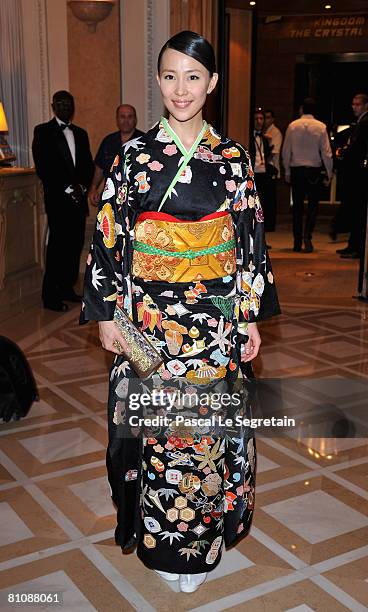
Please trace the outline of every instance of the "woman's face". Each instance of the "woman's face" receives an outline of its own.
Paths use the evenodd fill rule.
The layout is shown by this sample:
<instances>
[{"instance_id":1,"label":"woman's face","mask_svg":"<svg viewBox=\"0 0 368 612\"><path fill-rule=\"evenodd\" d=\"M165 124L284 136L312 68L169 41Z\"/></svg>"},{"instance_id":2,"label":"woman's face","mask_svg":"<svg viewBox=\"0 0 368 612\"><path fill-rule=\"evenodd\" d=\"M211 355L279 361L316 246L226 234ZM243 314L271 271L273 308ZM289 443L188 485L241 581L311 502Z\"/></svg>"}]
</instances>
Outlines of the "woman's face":
<instances>
[{"instance_id":1,"label":"woman's face","mask_svg":"<svg viewBox=\"0 0 368 612\"><path fill-rule=\"evenodd\" d=\"M166 49L162 57L160 69L157 79L161 92L164 104L169 112L177 121L184 122L189 120L196 116L201 110L205 103L206 97L215 87L219 76L215 72L211 78L209 72L200 62L185 54L172 49Z\"/></svg>"}]
</instances>

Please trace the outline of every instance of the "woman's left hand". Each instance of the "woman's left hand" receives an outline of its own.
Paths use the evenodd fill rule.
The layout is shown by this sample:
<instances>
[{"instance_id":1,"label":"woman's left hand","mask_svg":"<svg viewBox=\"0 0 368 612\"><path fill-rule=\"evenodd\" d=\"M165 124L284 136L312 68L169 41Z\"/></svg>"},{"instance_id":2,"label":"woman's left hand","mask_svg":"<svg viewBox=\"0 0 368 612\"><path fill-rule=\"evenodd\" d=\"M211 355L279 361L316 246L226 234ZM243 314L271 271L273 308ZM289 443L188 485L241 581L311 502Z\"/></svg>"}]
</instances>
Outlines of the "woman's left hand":
<instances>
[{"instance_id":1,"label":"woman's left hand","mask_svg":"<svg viewBox=\"0 0 368 612\"><path fill-rule=\"evenodd\" d=\"M248 323L247 333L248 335L248 339L247 343L243 344L241 348L241 362L247 362L253 360L258 354L260 348L261 342L261 338L256 323Z\"/></svg>"}]
</instances>

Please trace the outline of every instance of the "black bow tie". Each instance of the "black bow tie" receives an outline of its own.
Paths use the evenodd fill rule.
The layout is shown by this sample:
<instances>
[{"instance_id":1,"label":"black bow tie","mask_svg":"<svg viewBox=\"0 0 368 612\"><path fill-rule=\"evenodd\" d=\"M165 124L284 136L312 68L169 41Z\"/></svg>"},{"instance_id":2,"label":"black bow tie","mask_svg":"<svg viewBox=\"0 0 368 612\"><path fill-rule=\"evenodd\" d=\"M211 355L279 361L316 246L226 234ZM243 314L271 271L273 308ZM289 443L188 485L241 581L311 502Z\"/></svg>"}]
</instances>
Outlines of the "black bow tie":
<instances>
[{"instance_id":1,"label":"black bow tie","mask_svg":"<svg viewBox=\"0 0 368 612\"><path fill-rule=\"evenodd\" d=\"M70 122L69 124L65 123L60 123L60 128L61 130L65 130L67 128L72 129L72 125Z\"/></svg>"},{"instance_id":2,"label":"black bow tie","mask_svg":"<svg viewBox=\"0 0 368 612\"><path fill-rule=\"evenodd\" d=\"M255 136L262 136L262 131L255 131Z\"/></svg>"}]
</instances>

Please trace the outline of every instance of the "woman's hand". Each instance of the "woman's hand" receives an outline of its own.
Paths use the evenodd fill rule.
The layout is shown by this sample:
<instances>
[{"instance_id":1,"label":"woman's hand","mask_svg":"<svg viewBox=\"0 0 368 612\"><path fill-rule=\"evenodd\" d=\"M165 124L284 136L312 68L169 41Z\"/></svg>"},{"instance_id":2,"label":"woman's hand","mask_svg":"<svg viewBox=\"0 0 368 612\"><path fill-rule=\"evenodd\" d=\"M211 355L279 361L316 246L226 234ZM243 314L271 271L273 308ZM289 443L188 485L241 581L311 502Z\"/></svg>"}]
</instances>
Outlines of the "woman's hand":
<instances>
[{"instance_id":1,"label":"woman's hand","mask_svg":"<svg viewBox=\"0 0 368 612\"><path fill-rule=\"evenodd\" d=\"M241 362L247 362L253 360L258 354L260 348L261 342L261 338L256 323L248 323L247 331L248 337L247 343L242 345L241 350Z\"/></svg>"},{"instance_id":2,"label":"woman's hand","mask_svg":"<svg viewBox=\"0 0 368 612\"><path fill-rule=\"evenodd\" d=\"M123 353L126 357L130 355L130 350L125 340L119 331L116 324L112 321L99 321L99 335L102 346L104 349L119 355Z\"/></svg>"},{"instance_id":3,"label":"woman's hand","mask_svg":"<svg viewBox=\"0 0 368 612\"><path fill-rule=\"evenodd\" d=\"M91 186L88 192L88 201L89 205L96 207L98 206L99 202L99 194L96 188L97 187Z\"/></svg>"}]
</instances>

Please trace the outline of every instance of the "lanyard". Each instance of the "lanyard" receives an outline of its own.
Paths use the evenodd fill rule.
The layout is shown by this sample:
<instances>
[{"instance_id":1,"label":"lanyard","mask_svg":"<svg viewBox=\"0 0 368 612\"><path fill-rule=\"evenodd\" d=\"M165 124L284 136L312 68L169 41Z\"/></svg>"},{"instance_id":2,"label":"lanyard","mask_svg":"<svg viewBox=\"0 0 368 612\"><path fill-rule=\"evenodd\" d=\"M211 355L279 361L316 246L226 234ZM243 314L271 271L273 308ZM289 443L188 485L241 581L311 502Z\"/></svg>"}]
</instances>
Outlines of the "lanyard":
<instances>
[{"instance_id":1,"label":"lanyard","mask_svg":"<svg viewBox=\"0 0 368 612\"><path fill-rule=\"evenodd\" d=\"M259 152L261 160L262 165L264 161L263 148L263 141L261 140L261 136L256 135L256 136L254 136L255 145ZM260 145L257 140L257 137L259 137L260 141L260 143L262 144L262 148Z\"/></svg>"},{"instance_id":2,"label":"lanyard","mask_svg":"<svg viewBox=\"0 0 368 612\"><path fill-rule=\"evenodd\" d=\"M183 160L180 165L178 170L165 193L161 201L159 206L158 211L160 211L167 199L171 194L182 173L193 156L198 146L201 141L206 130L208 126L205 120L203 123L203 126L195 141L189 151L186 151L183 145L178 137L172 129L169 124L166 118L162 118L161 121L166 131L172 138L175 143L179 149L183 154Z\"/></svg>"}]
</instances>

